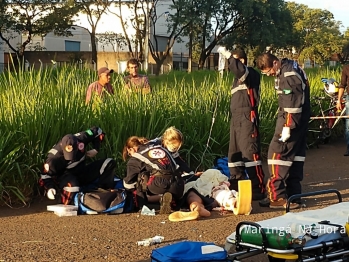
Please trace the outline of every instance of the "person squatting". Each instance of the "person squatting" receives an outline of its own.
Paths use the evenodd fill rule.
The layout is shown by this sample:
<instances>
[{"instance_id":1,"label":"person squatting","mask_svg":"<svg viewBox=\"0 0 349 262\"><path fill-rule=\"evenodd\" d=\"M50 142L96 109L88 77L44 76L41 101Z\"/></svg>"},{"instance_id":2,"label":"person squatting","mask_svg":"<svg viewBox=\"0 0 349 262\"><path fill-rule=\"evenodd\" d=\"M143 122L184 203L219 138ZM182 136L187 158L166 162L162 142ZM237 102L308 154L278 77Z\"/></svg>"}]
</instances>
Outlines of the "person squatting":
<instances>
[{"instance_id":1,"label":"person squatting","mask_svg":"<svg viewBox=\"0 0 349 262\"><path fill-rule=\"evenodd\" d=\"M67 134L56 144L49 150L46 160L41 171L40 184L46 189L48 198L52 200L55 199L57 184L61 193L61 202L66 205L71 203L76 193L80 192L84 192L84 187L90 187L93 183L97 187L105 189L113 188L114 184L114 171L117 163L111 158L107 158L94 161L86 165L86 157L94 157L98 152L105 135L101 128L95 126L75 134ZM91 142L93 149L87 151L87 147Z\"/></svg>"}]
</instances>

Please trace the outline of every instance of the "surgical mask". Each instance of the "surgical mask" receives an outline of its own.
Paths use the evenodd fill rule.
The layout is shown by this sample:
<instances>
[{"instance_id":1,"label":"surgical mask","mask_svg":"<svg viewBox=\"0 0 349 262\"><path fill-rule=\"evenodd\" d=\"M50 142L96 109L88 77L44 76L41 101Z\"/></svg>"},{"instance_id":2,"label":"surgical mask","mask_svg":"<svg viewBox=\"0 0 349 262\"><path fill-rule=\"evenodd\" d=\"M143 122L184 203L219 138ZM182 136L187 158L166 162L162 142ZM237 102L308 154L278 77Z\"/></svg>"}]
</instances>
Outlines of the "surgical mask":
<instances>
[{"instance_id":1,"label":"surgical mask","mask_svg":"<svg viewBox=\"0 0 349 262\"><path fill-rule=\"evenodd\" d=\"M179 148L171 145L172 146L167 146L167 150L172 153L176 152L180 149Z\"/></svg>"}]
</instances>

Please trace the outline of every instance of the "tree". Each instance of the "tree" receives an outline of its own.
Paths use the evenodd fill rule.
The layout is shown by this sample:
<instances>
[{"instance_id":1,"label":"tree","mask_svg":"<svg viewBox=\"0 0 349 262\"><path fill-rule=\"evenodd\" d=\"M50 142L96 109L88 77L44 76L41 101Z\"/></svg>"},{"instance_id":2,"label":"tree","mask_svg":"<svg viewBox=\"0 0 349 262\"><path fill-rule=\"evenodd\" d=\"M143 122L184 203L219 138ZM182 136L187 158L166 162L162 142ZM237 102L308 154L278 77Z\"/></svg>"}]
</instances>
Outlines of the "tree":
<instances>
[{"instance_id":1,"label":"tree","mask_svg":"<svg viewBox=\"0 0 349 262\"><path fill-rule=\"evenodd\" d=\"M33 36L35 35L44 37L44 36L53 31L57 35L68 36L72 35L70 30L74 22L72 17L76 14L77 9L74 5L74 1L70 0L66 1L54 0L34 0L30 1L20 0L14 0L10 1L2 0L0 4L0 37L9 47L13 52L22 57L27 45L31 42ZM22 43L20 43L19 47L11 45L10 41L13 36L13 33L21 34L27 34L27 39Z\"/></svg>"},{"instance_id":2,"label":"tree","mask_svg":"<svg viewBox=\"0 0 349 262\"><path fill-rule=\"evenodd\" d=\"M298 59L301 61L308 58L321 64L329 58L332 54L341 52L343 44L340 30L341 22L335 21L332 13L326 10L318 9L312 9L305 5L292 2L288 2L287 6L291 13L294 21L293 25L294 29L298 36L299 42L295 47L298 53Z\"/></svg>"},{"instance_id":3,"label":"tree","mask_svg":"<svg viewBox=\"0 0 349 262\"><path fill-rule=\"evenodd\" d=\"M233 0L209 0L205 1L191 0L195 7L195 12L192 12L191 19L195 16L193 23L201 26L201 30L196 33L196 40L200 46L199 68L203 68L205 62L207 58L211 53L214 47L219 43L225 42L228 46L232 46L238 42L245 45L249 45L258 43L266 45L269 36L275 32L276 21L281 22L286 24L283 19L287 22L288 17L280 17L285 13L284 2L281 0L269 0L265 1L259 0L247 0L243 1ZM222 40L231 35L231 38L227 38L228 42Z\"/></svg>"},{"instance_id":4,"label":"tree","mask_svg":"<svg viewBox=\"0 0 349 262\"><path fill-rule=\"evenodd\" d=\"M349 59L349 26L344 33L343 36L342 44L343 44L342 48L341 53L338 54L338 57L341 64L345 64Z\"/></svg>"},{"instance_id":5,"label":"tree","mask_svg":"<svg viewBox=\"0 0 349 262\"><path fill-rule=\"evenodd\" d=\"M142 61L144 54L143 55L144 48L145 28L145 16L147 18L146 9L143 4L147 1L138 0L127 2L120 0L114 2L114 6L118 8L113 11L109 9L109 12L117 17L120 21L126 46L131 56L137 58ZM132 13L131 18L125 16L124 8L127 8ZM130 29L134 31L134 35L129 33Z\"/></svg>"},{"instance_id":6,"label":"tree","mask_svg":"<svg viewBox=\"0 0 349 262\"><path fill-rule=\"evenodd\" d=\"M157 13L157 7L160 1L158 0L137 0L130 2L126 2L118 0L119 11L112 13L120 19L123 31L127 44L130 53L141 61L147 56L145 48L146 44L145 40L148 28L150 30L148 35L151 35L148 42L150 54L156 63L155 73L157 76L160 72L162 64L169 55L175 42L178 41L182 32L189 24L186 17L190 17L190 13L185 6L188 2L188 0L172 0L168 11L160 14ZM157 25L158 19L163 16L166 16L167 35L167 39L165 44L163 50L160 50L160 41L165 37L157 35ZM123 6L127 6L133 12L132 19L127 19L123 13ZM132 39L127 32L132 27L135 33Z\"/></svg>"},{"instance_id":7,"label":"tree","mask_svg":"<svg viewBox=\"0 0 349 262\"><path fill-rule=\"evenodd\" d=\"M110 4L115 1L101 0L82 0L78 1L74 1L76 2L76 8L78 8L81 12L81 13L86 15L87 16L87 20L90 26L91 27L87 29L89 32L91 40L91 45L92 59L96 64L97 62L97 50L96 41L97 43L96 34L96 29L99 22L102 16L106 11L110 5Z\"/></svg>"},{"instance_id":8,"label":"tree","mask_svg":"<svg viewBox=\"0 0 349 262\"><path fill-rule=\"evenodd\" d=\"M193 20L192 12L187 7L190 0L171 0L172 4L170 6L170 11L166 13L167 34L167 38L166 45L163 51L159 51L159 42L160 36L157 35L156 30L156 23L162 14L157 15L156 9L156 5L152 6L150 20L153 38L153 41L149 41L150 51L152 57L155 61L157 66L155 73L159 74L162 65L165 60L171 51L176 41L181 41L180 37L185 29L189 27Z\"/></svg>"}]
</instances>

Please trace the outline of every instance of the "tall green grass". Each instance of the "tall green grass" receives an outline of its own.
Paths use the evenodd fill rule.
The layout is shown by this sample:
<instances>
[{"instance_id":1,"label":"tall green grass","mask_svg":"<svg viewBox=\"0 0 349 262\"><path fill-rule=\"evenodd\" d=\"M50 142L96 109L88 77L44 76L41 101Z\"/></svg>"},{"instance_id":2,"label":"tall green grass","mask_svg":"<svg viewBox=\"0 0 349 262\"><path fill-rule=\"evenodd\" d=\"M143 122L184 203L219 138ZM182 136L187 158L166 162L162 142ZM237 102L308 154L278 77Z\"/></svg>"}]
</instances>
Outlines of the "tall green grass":
<instances>
[{"instance_id":1,"label":"tall green grass","mask_svg":"<svg viewBox=\"0 0 349 262\"><path fill-rule=\"evenodd\" d=\"M200 170L212 167L214 158L227 154L229 139L229 125L230 91L233 75L226 73L221 79L215 71L197 71L190 74L174 71L165 75L150 78L153 90L151 94L126 93L122 86L122 75L113 74L112 83L115 89L115 95L105 97L104 101L96 99L86 107L85 102L85 94L88 85L97 79L96 72L68 67L54 69L44 69L36 71L10 71L0 74L0 122L1 126L0 147L0 203L27 203L35 192L40 168L49 149L65 134L78 132L94 125L100 126L106 133L106 140L98 157L113 157L118 163L116 172L119 177L123 177L125 173L125 164L122 160L121 153L125 140L132 135L144 136L150 138L159 137L167 127L174 125L183 132L185 139L181 154L193 168L199 167ZM263 76L261 86L260 116L261 120L261 138L263 150L266 150L274 130L277 107L277 97L274 91L274 79ZM339 79L340 70L324 68L307 72L312 86L311 92L315 95L322 91L321 77L332 77Z\"/></svg>"}]
</instances>

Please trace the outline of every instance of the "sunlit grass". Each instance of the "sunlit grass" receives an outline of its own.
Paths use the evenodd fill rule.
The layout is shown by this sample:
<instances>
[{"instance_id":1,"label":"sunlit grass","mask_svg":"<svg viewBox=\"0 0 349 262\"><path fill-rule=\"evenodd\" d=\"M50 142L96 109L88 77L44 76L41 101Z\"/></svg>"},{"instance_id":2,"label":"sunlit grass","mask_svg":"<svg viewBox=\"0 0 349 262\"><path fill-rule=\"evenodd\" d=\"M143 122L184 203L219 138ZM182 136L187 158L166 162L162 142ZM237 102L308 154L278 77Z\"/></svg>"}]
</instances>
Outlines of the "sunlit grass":
<instances>
[{"instance_id":1,"label":"sunlit grass","mask_svg":"<svg viewBox=\"0 0 349 262\"><path fill-rule=\"evenodd\" d=\"M106 97L102 103L97 98L89 105L85 106L85 93L89 84L97 79L95 72L67 67L57 69L49 69L27 72L13 71L0 74L0 122L1 126L0 149L0 203L26 202L33 194L41 166L49 149L65 134L78 132L94 125L100 126L107 135L99 157L107 156L115 158L117 162L117 175L123 178L125 171L125 164L122 160L121 153L124 142L131 134L153 138L160 135L168 127L174 125L183 132L185 139L181 154L194 169L200 165L200 169L213 167L213 159L217 156L227 155L229 139L229 126L230 90L233 78L232 74L226 73L221 79L214 71L202 71L189 74L182 72L173 72L157 77L149 77L153 90L152 94L126 93L122 86L122 75L112 75L112 83L115 89L115 95ZM260 132L263 150L265 152L274 131L277 102L273 79L263 76L261 86L261 101L259 107L261 122ZM339 80L340 70L325 68L307 71L312 88L310 93L317 94L322 93L321 77L332 77Z\"/></svg>"}]
</instances>

